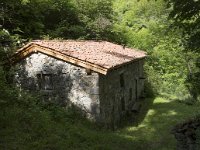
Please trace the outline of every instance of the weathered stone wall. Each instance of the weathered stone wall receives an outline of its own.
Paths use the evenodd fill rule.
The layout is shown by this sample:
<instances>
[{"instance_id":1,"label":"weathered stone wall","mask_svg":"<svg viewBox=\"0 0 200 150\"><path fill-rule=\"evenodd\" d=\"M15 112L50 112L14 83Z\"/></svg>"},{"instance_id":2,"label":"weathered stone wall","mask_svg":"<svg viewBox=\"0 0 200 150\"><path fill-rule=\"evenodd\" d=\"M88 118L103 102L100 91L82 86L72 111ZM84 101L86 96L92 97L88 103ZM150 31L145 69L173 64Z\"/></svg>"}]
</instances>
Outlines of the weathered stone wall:
<instances>
[{"instance_id":1,"label":"weathered stone wall","mask_svg":"<svg viewBox=\"0 0 200 150\"><path fill-rule=\"evenodd\" d=\"M197 116L197 117L176 125L172 131L177 141L177 145L176 149L179 150L199 150L200 148L200 116Z\"/></svg>"},{"instance_id":2,"label":"weathered stone wall","mask_svg":"<svg viewBox=\"0 0 200 150\"><path fill-rule=\"evenodd\" d=\"M105 76L104 75L100 75L99 83L100 91L100 108L101 118L107 125L115 128L119 123L127 114L132 113L132 108L135 103L139 101L143 93L144 83L144 79L143 66L144 60L141 60L134 62L121 67L111 71Z\"/></svg>"},{"instance_id":3,"label":"weathered stone wall","mask_svg":"<svg viewBox=\"0 0 200 150\"><path fill-rule=\"evenodd\" d=\"M94 120L99 121L108 126L114 127L119 124L122 118L129 113L131 113L133 105L140 100L140 97L142 94L144 86L144 81L140 78L144 77L143 70L143 66L144 60L140 60L123 66L111 71L109 71L107 75L104 75L92 72L92 74L88 75L85 68L82 68L69 63L64 62L41 53L34 53L18 63L16 68L16 72L15 81L20 88L31 91L39 92L43 95L45 100L52 101L61 105L66 106L73 104L78 107L86 113L88 117Z\"/></svg>"},{"instance_id":4,"label":"weathered stone wall","mask_svg":"<svg viewBox=\"0 0 200 150\"><path fill-rule=\"evenodd\" d=\"M62 105L65 106L73 104L78 107L82 110L86 112L87 116L94 120L98 120L100 111L99 108L99 77L98 73L91 72L93 73L87 76L86 69L58 60L41 53L34 53L17 64L16 69L15 81L17 85L21 88L26 90L39 92L43 95L45 100L53 101Z\"/></svg>"}]
</instances>

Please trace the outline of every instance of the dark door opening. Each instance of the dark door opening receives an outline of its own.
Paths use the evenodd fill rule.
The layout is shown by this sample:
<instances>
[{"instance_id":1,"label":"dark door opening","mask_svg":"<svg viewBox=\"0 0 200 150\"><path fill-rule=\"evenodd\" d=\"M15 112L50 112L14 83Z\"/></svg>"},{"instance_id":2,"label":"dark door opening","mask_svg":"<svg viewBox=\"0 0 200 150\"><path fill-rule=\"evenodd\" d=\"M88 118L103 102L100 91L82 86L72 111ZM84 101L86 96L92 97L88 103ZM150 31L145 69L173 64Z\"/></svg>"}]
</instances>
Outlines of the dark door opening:
<instances>
[{"instance_id":1,"label":"dark door opening","mask_svg":"<svg viewBox=\"0 0 200 150\"><path fill-rule=\"evenodd\" d=\"M138 99L138 81L139 80L135 79L135 94L136 102Z\"/></svg>"}]
</instances>

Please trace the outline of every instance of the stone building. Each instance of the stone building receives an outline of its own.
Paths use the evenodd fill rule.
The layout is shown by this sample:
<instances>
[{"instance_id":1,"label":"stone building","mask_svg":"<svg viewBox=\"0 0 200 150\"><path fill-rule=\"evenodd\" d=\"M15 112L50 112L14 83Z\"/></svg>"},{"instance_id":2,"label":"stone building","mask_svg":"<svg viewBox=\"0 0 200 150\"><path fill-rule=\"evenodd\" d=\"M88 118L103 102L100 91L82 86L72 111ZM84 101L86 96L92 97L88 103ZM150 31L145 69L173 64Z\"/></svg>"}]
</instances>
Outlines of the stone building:
<instances>
[{"instance_id":1,"label":"stone building","mask_svg":"<svg viewBox=\"0 0 200 150\"><path fill-rule=\"evenodd\" d=\"M143 65L146 54L145 52L124 47L119 45L104 41L76 41L64 40L60 41L56 40L38 40L29 43L17 51L11 59L10 62L14 64L16 69L15 80L16 84L21 88L30 91L38 92L43 95L45 100L49 100L62 105L63 106L69 106L73 105L79 108L92 120L106 124L117 124L126 114L131 112L143 93L144 82Z\"/></svg>"}]
</instances>

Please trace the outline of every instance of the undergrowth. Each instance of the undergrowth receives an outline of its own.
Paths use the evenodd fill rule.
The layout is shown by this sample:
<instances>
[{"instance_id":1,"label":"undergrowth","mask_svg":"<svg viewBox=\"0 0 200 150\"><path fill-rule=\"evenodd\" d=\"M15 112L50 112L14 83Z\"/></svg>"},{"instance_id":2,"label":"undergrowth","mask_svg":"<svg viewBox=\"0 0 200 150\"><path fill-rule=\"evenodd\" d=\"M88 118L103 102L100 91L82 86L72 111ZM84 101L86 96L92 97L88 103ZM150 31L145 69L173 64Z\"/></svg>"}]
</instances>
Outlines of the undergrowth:
<instances>
[{"instance_id":1,"label":"undergrowth","mask_svg":"<svg viewBox=\"0 0 200 150\"><path fill-rule=\"evenodd\" d=\"M24 93L22 96L15 95L15 96L7 94L7 101L3 103L1 94L0 113L0 149L11 150L42 150L46 149L51 150L64 150L69 149L92 150L97 149L112 150L120 150L124 149L131 150L145 149L147 146L149 150L171 150L176 148L176 140L170 132L174 125L198 113L199 113L199 105L191 106L180 103L177 101L169 100L165 98L159 98L145 99L140 113L136 118L134 123L127 124L123 127L115 131L107 130L98 127L94 124L88 121L78 113L72 109L67 109L59 107L53 104L44 104L40 103L38 98ZM11 89L10 93L15 94Z\"/></svg>"}]
</instances>

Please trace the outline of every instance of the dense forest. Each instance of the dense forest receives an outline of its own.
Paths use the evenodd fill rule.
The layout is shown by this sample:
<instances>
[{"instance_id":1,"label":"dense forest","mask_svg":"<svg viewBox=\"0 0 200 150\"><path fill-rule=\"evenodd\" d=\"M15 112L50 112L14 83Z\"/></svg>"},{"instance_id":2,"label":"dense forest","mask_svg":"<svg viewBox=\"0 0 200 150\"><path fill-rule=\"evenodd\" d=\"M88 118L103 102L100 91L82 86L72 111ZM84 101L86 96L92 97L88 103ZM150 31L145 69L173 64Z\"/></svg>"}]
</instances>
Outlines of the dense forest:
<instances>
[{"instance_id":1,"label":"dense forest","mask_svg":"<svg viewBox=\"0 0 200 150\"><path fill-rule=\"evenodd\" d=\"M138 128L121 129L115 133L101 129L84 120L77 112L70 110L65 110L53 104L43 104L40 100L40 96L27 93L18 89L12 85L12 77L13 71L10 67L8 61L10 56L20 47L31 40L38 39L71 39L94 40L104 40L123 45L132 48L137 48L146 51L148 55L145 66L146 81L145 86L145 92L147 99L155 98L154 103L158 103L164 99L162 103L170 103L169 107L182 113L172 122L168 122L174 125L180 120L197 115L200 98L200 0L0 0L0 149L67 149L99 149L122 149L121 145L128 149L141 149L148 145L152 149L163 149L163 144L169 149L173 149L174 140L171 139L171 135L159 143L160 136L155 137L155 141L158 140L157 145L152 142L150 130L153 130L150 125L143 134L138 134L142 127ZM168 111L167 108L162 108L162 111ZM128 131L134 132L133 137ZM149 136L143 138L147 132ZM185 117L183 111L187 111ZM119 143L115 147L116 141Z\"/></svg>"}]
</instances>

